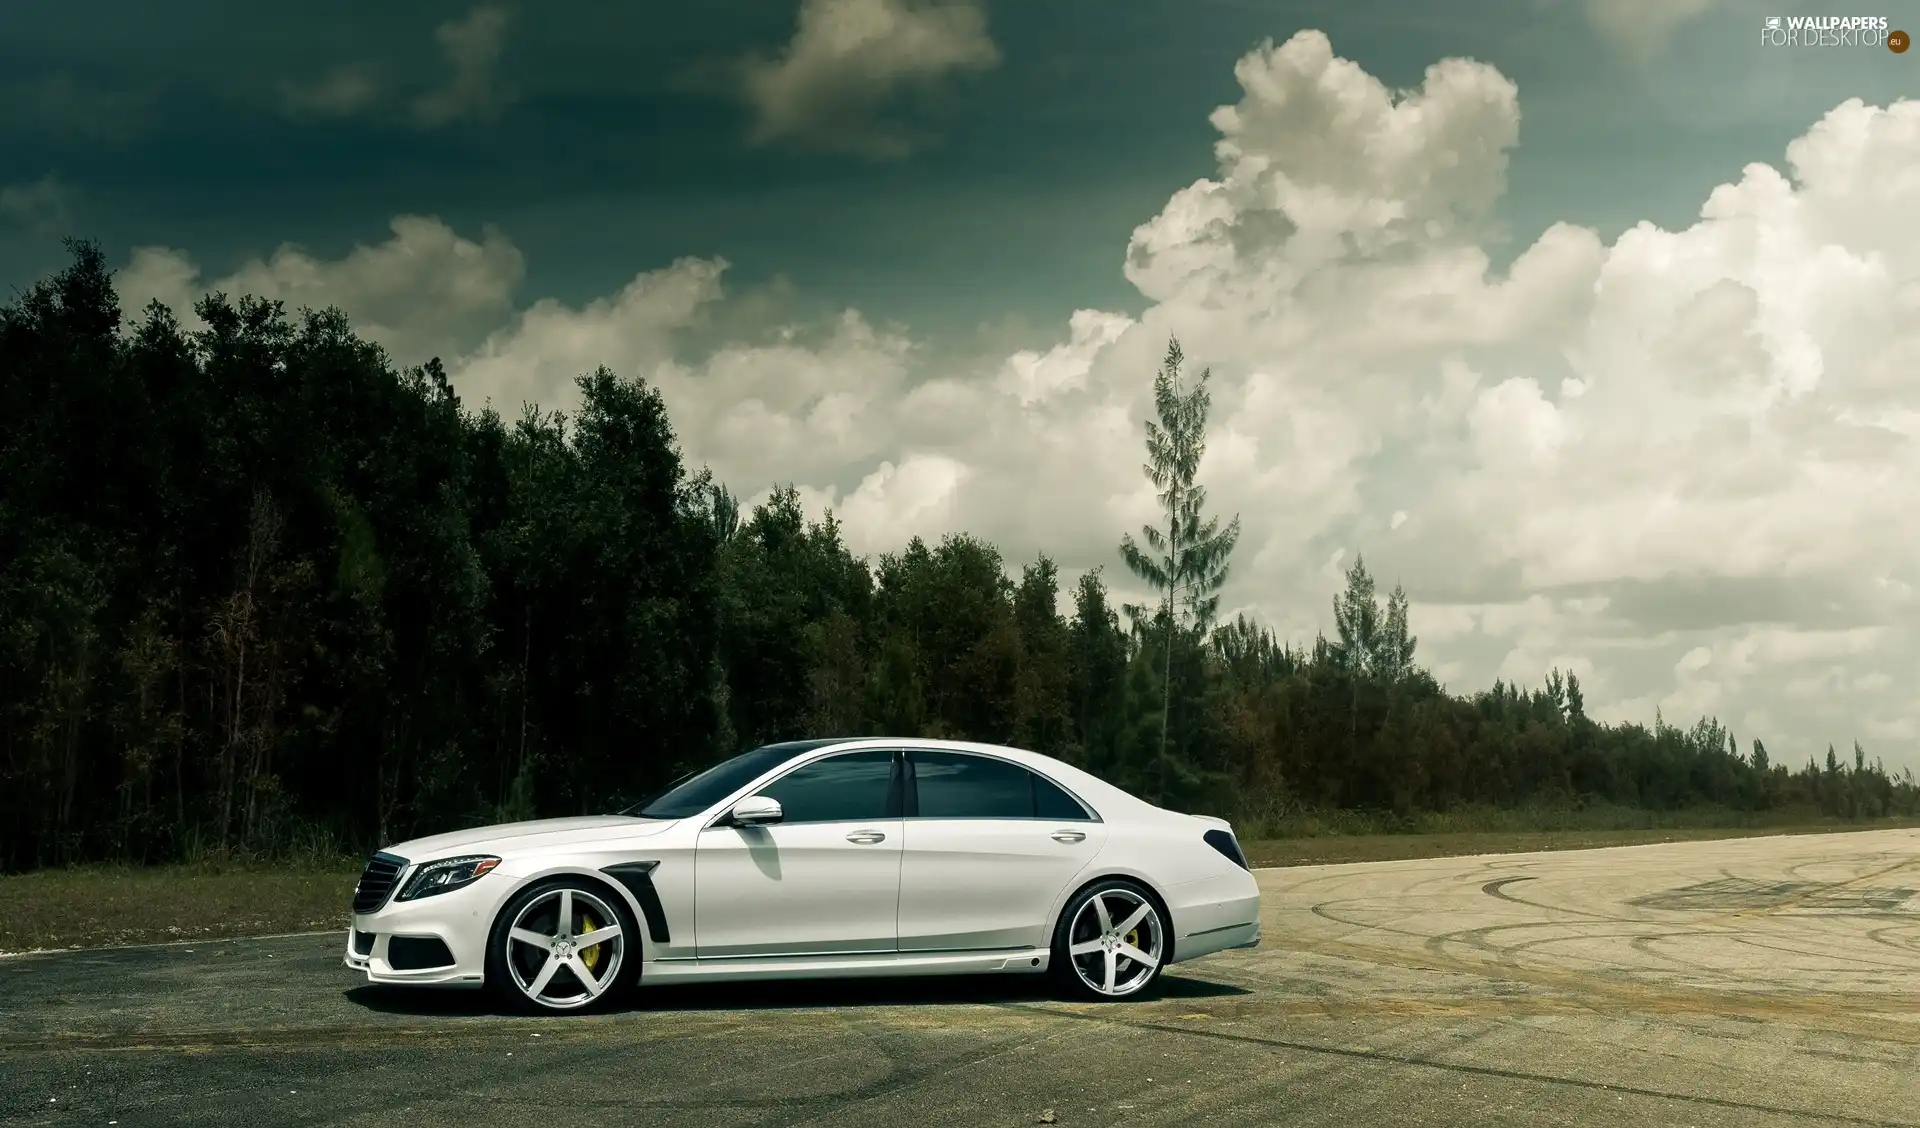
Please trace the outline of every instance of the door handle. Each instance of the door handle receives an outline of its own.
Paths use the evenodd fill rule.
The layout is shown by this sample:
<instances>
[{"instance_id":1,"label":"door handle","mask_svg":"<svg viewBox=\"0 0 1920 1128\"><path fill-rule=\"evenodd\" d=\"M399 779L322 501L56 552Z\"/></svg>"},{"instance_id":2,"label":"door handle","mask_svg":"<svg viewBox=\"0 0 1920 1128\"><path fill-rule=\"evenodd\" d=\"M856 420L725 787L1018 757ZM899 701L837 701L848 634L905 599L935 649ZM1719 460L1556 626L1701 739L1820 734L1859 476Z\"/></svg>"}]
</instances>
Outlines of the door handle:
<instances>
[{"instance_id":1,"label":"door handle","mask_svg":"<svg viewBox=\"0 0 1920 1128\"><path fill-rule=\"evenodd\" d=\"M1085 833L1071 830L1059 830L1052 833L1051 837L1056 841L1064 843L1077 843L1085 840Z\"/></svg>"},{"instance_id":2,"label":"door handle","mask_svg":"<svg viewBox=\"0 0 1920 1128\"><path fill-rule=\"evenodd\" d=\"M886 836L883 832L872 830L863 830L851 833L846 836L848 841L857 844L874 844L884 841Z\"/></svg>"}]
</instances>

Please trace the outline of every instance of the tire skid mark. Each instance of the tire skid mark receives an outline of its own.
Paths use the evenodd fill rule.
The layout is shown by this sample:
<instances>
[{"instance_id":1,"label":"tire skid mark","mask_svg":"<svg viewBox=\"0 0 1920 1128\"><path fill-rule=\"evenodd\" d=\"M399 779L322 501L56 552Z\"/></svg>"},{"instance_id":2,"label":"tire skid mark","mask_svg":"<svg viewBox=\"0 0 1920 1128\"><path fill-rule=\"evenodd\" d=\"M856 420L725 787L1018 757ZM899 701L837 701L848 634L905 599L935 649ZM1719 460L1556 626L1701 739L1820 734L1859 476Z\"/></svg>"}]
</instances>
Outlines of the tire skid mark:
<instances>
[{"instance_id":1,"label":"tire skid mark","mask_svg":"<svg viewBox=\"0 0 1920 1128\"><path fill-rule=\"evenodd\" d=\"M1334 923L1392 933L1421 941L1423 950L1432 958L1425 963L1453 961L1452 970L1482 976L1497 968L1516 973L1550 975L1554 973L1523 967L1514 956L1539 941L1520 946L1500 947L1486 938L1496 933L1568 926L1565 922L1533 921L1487 926L1433 935L1410 930L1365 924L1338 916L1326 910L1324 906L1343 902L1325 902L1311 907L1315 914ZM1594 916L1595 923L1641 926L1647 924L1668 924L1672 922ZM1485 953L1491 960L1464 960L1448 955L1448 949L1455 946ZM1321 946L1328 942L1291 937L1282 942L1301 949L1317 949L1322 954L1331 954ZM1609 935L1576 934L1572 936L1551 938L1551 942L1566 942L1594 938L1611 939ZM1406 964L1404 956L1393 965L1425 970L1421 964ZM1375 948L1376 952L1387 952L1391 949ZM1699 933L1681 932L1674 935L1690 935Z\"/></svg>"},{"instance_id":2,"label":"tire skid mark","mask_svg":"<svg viewBox=\"0 0 1920 1128\"><path fill-rule=\"evenodd\" d=\"M889 1065L889 1076L865 1086L854 1093L834 1096L831 1105L810 1121L796 1122L793 1128L805 1123L822 1121L842 1117L853 1105L868 1103L899 1094L937 1077L965 1070L970 1071L989 1061L1023 1051L1059 1039L1065 1035L1065 1030L1057 1030L1022 1039L1011 1045L997 1045L983 1052L964 1056L958 1061L940 1061L915 1068L903 1069L896 1066L891 1055L883 1054Z\"/></svg>"},{"instance_id":3,"label":"tire skid mark","mask_svg":"<svg viewBox=\"0 0 1920 1128\"><path fill-rule=\"evenodd\" d=\"M1632 942L1637 949L1666 963L1714 975L1725 974L1703 962L1652 950L1647 941L1687 935L1714 936L1738 939L1737 931L1724 926L1789 909L1840 890L1859 886L1920 861L1920 857L1879 854L1871 856L1876 863L1893 856L1895 860L1843 881L1822 881L1787 901L1762 907L1695 917L1688 933L1644 933ZM1325 901L1309 907L1313 914L1338 925L1419 939L1430 956L1456 945L1489 955L1496 966L1515 968L1515 954L1541 943L1563 943L1586 936L1558 938L1504 946L1491 942L1488 937L1505 930L1547 927L1559 922L1530 922L1456 931L1436 936L1352 918L1347 912L1335 912L1367 903L1359 899ZM1624 917L1533 901L1508 892L1506 887L1521 881L1534 880L1533 874L1500 878L1482 885L1481 892L1497 899L1550 912L1575 914L1597 923L1673 925L1673 917ZM1790 874L1814 867L1831 865L1836 858L1820 857L1788 868ZM1821 953L1776 946L1779 951L1813 958ZM1727 880L1742 880L1730 866L1719 869ZM1841 958L1891 970L1901 970L1895 965L1876 964L1847 957ZM1481 869L1514 868L1508 863L1490 862ZM1891 943L1880 937L1879 942L1902 950L1918 950ZM1757 941L1745 940L1758 947L1774 947ZM1842 860L1858 861L1858 856L1841 856ZM1876 916L1905 916L1901 914L1870 913ZM1857 918L1861 913L1840 914Z\"/></svg>"},{"instance_id":4,"label":"tire skid mark","mask_svg":"<svg viewBox=\"0 0 1920 1128\"><path fill-rule=\"evenodd\" d=\"M1766 943L1752 936L1741 934L1735 934L1730 937L1736 944L1806 958L1851 963L1878 970L1901 972L1912 972L1920 969L1913 961L1901 963L1847 955L1825 950L1815 951Z\"/></svg>"},{"instance_id":5,"label":"tire skid mark","mask_svg":"<svg viewBox=\"0 0 1920 1128\"><path fill-rule=\"evenodd\" d=\"M1481 892L1485 895L1519 904L1524 904L1536 907L1546 907L1522 900L1504 892L1506 886L1525 881L1538 880L1534 875L1521 875L1499 878L1482 885Z\"/></svg>"},{"instance_id":6,"label":"tire skid mark","mask_svg":"<svg viewBox=\"0 0 1920 1128\"><path fill-rule=\"evenodd\" d=\"M1629 945L1652 957L1675 964L1691 972L1720 974L1716 969L1688 960L1654 951L1646 945L1667 939L1696 937L1703 934L1683 931L1657 934L1636 931L1631 933L1586 933L1542 938L1510 946L1503 950L1510 955L1516 956L1544 947L1595 940L1609 941L1628 940ZM1587 959L1586 962L1597 964L1597 960ZM1580 959L1584 957L1573 956L1565 958Z\"/></svg>"},{"instance_id":7,"label":"tire skid mark","mask_svg":"<svg viewBox=\"0 0 1920 1128\"><path fill-rule=\"evenodd\" d=\"M1920 955L1920 936L1905 942L1889 939L1886 934L1905 932L1920 932L1920 922L1886 926L1871 930L1865 934L1869 942L1878 944L1913 955Z\"/></svg>"},{"instance_id":8,"label":"tire skid mark","mask_svg":"<svg viewBox=\"0 0 1920 1128\"><path fill-rule=\"evenodd\" d=\"M1742 940L1741 934L1727 932L1675 931L1663 933L1643 933L1635 936L1630 943L1631 948L1647 958L1661 961L1680 971L1725 982L1739 983L1748 982L1745 977L1697 959L1676 955L1655 947L1664 941L1708 938Z\"/></svg>"},{"instance_id":9,"label":"tire skid mark","mask_svg":"<svg viewBox=\"0 0 1920 1128\"><path fill-rule=\"evenodd\" d=\"M1800 906L1811 900L1866 883L1920 863L1920 855L1908 855L1894 862L1849 879L1836 882L1824 882L1814 879L1815 887L1773 905L1709 915L1698 919L1695 923L1711 926L1750 920ZM1787 867L1788 875L1801 878L1801 871L1808 866L1823 864L1830 859Z\"/></svg>"},{"instance_id":10,"label":"tire skid mark","mask_svg":"<svg viewBox=\"0 0 1920 1128\"><path fill-rule=\"evenodd\" d=\"M1519 956L1539 947L1593 940L1627 940L1629 947L1648 957L1671 965L1680 970L1722 977L1718 970L1654 950L1651 945L1658 940L1702 935L1691 931L1648 933L1638 930L1628 933L1580 933L1542 938L1511 945L1495 945L1486 939L1492 933L1544 927L1565 927L1549 922L1531 924L1493 926L1436 936L1427 942L1426 950L1437 953L1442 950L1443 941L1486 953L1493 958L1493 964L1501 969L1525 972L1528 967L1520 962ZM1595 968L1589 974L1603 972L1604 968ZM1635 924L1641 923L1622 921L1608 923Z\"/></svg>"},{"instance_id":11,"label":"tire skid mark","mask_svg":"<svg viewBox=\"0 0 1920 1128\"><path fill-rule=\"evenodd\" d=\"M1490 966L1513 970L1527 970L1516 957L1539 946L1594 940L1640 939L1650 935L1667 936L1692 936L1701 934L1689 931L1655 934L1642 933L1637 927L1627 933L1603 933L1580 932L1505 945L1495 944L1489 939L1493 934L1542 929L1562 929L1570 927L1566 922L1549 922L1541 921L1486 926L1436 935L1428 938L1423 945L1423 950L1436 955L1443 954L1450 945L1484 953L1493 958ZM1638 926L1648 922L1606 920L1607 924ZM1672 957L1658 957L1671 962Z\"/></svg>"},{"instance_id":12,"label":"tire skid mark","mask_svg":"<svg viewBox=\"0 0 1920 1128\"><path fill-rule=\"evenodd\" d=\"M1343 917L1336 915L1327 907L1376 903L1355 898L1320 902L1310 906L1309 911L1314 915L1333 923L1361 930L1383 932L1418 940L1427 939L1427 933ZM1292 943L1297 937L1286 937L1281 943ZM1375 911L1388 911L1376 907Z\"/></svg>"},{"instance_id":13,"label":"tire skid mark","mask_svg":"<svg viewBox=\"0 0 1920 1128\"><path fill-rule=\"evenodd\" d=\"M1696 932L1659 933L1644 933L1634 936L1628 944L1631 949L1649 959L1662 962L1684 971L1711 974L1717 977L1721 974L1718 970L1702 964L1698 961L1665 953L1654 946L1661 941L1677 937L1688 938L1702 935Z\"/></svg>"},{"instance_id":14,"label":"tire skid mark","mask_svg":"<svg viewBox=\"0 0 1920 1128\"><path fill-rule=\"evenodd\" d=\"M1564 993L1585 1003L1587 1010L1603 1012L1610 1006L1635 1014L1673 1016L1685 1015L1791 1023L1796 1026L1905 1045L1920 1045L1920 1024L1902 1022L1881 1016L1910 1014L1920 1009L1920 996L1879 993L1768 993L1688 987L1663 987L1627 979L1513 966L1501 966L1443 953L1413 953L1345 941L1302 941L1295 944L1320 954L1408 970L1422 970L1431 965L1491 980L1504 980Z\"/></svg>"},{"instance_id":15,"label":"tire skid mark","mask_svg":"<svg viewBox=\"0 0 1920 1128\"><path fill-rule=\"evenodd\" d=\"M1626 923L1623 919L1613 915L1574 907L1557 905L1528 899L1506 892L1507 887L1519 882L1539 880L1534 874L1502 878L1489 882L1481 887L1481 892L1488 896L1522 906L1563 914L1570 914L1596 920L1620 923Z\"/></svg>"},{"instance_id":16,"label":"tire skid mark","mask_svg":"<svg viewBox=\"0 0 1920 1128\"><path fill-rule=\"evenodd\" d=\"M1491 942L1490 937L1501 933L1561 927L1557 923L1536 921L1486 926L1433 935L1426 938L1423 944L1424 951L1437 956L1444 955L1449 948L1457 947L1483 953L1491 958L1491 965L1506 968L1519 968L1511 952Z\"/></svg>"},{"instance_id":17,"label":"tire skid mark","mask_svg":"<svg viewBox=\"0 0 1920 1128\"><path fill-rule=\"evenodd\" d=\"M997 1004L1011 1008L1027 1009L1079 1020L1184 1036L1207 1038L1261 1048L1444 1071L1459 1074L1670 1101L1683 1104L1781 1116L1827 1123L1857 1125L1867 1128L1920 1128L1920 1121L1900 1121L1675 1092L1629 1085L1455 1062L1366 1049L1335 1046L1235 1032L1157 1022L1130 1021L1124 1018L1059 1009L1041 1004Z\"/></svg>"}]
</instances>

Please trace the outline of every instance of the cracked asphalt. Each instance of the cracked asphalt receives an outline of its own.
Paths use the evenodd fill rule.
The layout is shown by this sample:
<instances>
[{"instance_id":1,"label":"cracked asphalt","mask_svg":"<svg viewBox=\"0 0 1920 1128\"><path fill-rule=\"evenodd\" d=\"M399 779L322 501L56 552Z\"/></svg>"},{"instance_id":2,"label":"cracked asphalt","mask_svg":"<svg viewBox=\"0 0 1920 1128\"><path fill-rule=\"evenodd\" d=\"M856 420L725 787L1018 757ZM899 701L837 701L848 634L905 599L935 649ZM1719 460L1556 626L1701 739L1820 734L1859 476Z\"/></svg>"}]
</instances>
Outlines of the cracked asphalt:
<instances>
[{"instance_id":1,"label":"cracked asphalt","mask_svg":"<svg viewBox=\"0 0 1920 1128\"><path fill-rule=\"evenodd\" d=\"M1920 1125L1920 832L1882 831L1260 871L1265 894L1264 946L1178 966L1154 1001L1096 1006L1055 1002L1034 980L1003 978L642 990L626 1009L602 1016L531 1020L495 1015L477 994L375 990L339 965L339 935L24 956L0 960L0 1123L12 1125L431 1125L626 1124L663 1128L739 1125L1424 1125Z\"/></svg>"}]
</instances>

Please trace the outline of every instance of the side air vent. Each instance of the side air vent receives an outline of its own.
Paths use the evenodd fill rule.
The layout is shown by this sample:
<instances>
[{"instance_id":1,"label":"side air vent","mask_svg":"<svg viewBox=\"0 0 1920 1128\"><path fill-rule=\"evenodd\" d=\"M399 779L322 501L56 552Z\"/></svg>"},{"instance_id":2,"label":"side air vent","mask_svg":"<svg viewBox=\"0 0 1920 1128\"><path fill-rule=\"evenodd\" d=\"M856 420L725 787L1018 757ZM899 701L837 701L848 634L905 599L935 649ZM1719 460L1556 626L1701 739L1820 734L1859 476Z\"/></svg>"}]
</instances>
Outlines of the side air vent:
<instances>
[{"instance_id":1,"label":"side air vent","mask_svg":"<svg viewBox=\"0 0 1920 1128\"><path fill-rule=\"evenodd\" d=\"M423 970L447 966L454 964L454 959L445 942L436 937L396 936L389 938L388 963L396 971Z\"/></svg>"},{"instance_id":2,"label":"side air vent","mask_svg":"<svg viewBox=\"0 0 1920 1128\"><path fill-rule=\"evenodd\" d=\"M1204 839L1210 846L1242 869L1251 869L1233 834L1227 830L1215 828L1205 832Z\"/></svg>"}]
</instances>

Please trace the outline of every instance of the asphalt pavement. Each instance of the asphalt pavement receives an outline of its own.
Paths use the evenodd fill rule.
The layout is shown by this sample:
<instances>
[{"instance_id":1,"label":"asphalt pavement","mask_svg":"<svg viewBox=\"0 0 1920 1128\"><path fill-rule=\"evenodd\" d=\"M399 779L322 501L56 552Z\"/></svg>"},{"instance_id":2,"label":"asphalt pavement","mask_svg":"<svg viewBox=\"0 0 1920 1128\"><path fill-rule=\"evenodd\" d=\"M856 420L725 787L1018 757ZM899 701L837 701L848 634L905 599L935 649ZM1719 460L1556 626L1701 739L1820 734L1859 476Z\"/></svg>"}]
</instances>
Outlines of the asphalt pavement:
<instances>
[{"instance_id":1,"label":"asphalt pavement","mask_svg":"<svg viewBox=\"0 0 1920 1128\"><path fill-rule=\"evenodd\" d=\"M1920 1126L1920 832L1878 832L1265 870L1264 946L1177 966L1157 1000L1117 1004L1064 1004L1024 977L645 990L607 1016L530 1019L493 1014L480 995L372 989L341 966L338 935L11 957L0 961L0 1123L12 1125L313 1125L712 1128L741 1125L1245 1125Z\"/></svg>"}]
</instances>

